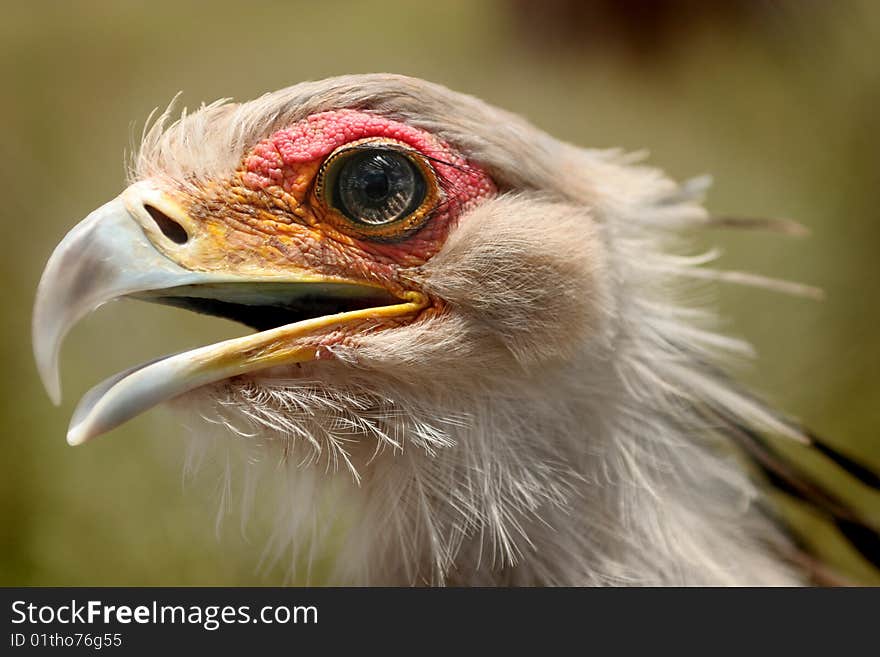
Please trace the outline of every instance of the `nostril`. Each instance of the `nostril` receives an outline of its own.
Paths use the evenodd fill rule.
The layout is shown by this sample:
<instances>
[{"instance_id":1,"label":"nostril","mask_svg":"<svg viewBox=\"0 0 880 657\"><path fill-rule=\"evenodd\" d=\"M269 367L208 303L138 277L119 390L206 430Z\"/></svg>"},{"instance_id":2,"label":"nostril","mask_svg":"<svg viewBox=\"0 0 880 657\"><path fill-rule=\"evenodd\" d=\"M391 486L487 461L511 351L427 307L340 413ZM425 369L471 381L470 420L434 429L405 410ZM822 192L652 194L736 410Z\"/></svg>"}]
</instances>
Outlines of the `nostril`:
<instances>
[{"instance_id":1,"label":"nostril","mask_svg":"<svg viewBox=\"0 0 880 657\"><path fill-rule=\"evenodd\" d=\"M168 216L160 210L150 205L145 205L145 208L164 235L172 241L178 244L185 244L188 240L188 235L184 228L176 221Z\"/></svg>"}]
</instances>

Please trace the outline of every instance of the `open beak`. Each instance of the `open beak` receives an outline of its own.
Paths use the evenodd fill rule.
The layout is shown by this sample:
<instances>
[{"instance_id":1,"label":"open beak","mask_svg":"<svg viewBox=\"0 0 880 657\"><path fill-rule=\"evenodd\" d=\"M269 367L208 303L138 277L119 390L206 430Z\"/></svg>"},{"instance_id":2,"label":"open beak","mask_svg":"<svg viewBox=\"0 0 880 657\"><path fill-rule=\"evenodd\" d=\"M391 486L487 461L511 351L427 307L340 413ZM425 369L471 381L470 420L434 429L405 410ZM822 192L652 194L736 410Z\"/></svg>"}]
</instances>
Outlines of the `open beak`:
<instances>
[{"instance_id":1,"label":"open beak","mask_svg":"<svg viewBox=\"0 0 880 657\"><path fill-rule=\"evenodd\" d=\"M321 275L309 271L302 263L291 263L289 270L261 270L252 266L237 272L215 267L210 271L198 271L198 262L211 247L199 242L198 227L170 197L148 183L138 183L88 216L68 233L49 258L38 288L33 317L33 347L38 370L51 399L58 405L61 395L58 364L61 341L74 324L101 305L116 298L131 297L188 308L199 312L227 317L260 329L257 333L157 359L112 376L88 391L75 410L67 436L68 443L75 446L114 428L155 405L203 385L277 365L314 360L320 338L343 325L376 322L417 314L425 305L425 298L416 291L394 294L375 283ZM162 217L170 217L189 238L171 240L155 219L157 209Z\"/></svg>"}]
</instances>

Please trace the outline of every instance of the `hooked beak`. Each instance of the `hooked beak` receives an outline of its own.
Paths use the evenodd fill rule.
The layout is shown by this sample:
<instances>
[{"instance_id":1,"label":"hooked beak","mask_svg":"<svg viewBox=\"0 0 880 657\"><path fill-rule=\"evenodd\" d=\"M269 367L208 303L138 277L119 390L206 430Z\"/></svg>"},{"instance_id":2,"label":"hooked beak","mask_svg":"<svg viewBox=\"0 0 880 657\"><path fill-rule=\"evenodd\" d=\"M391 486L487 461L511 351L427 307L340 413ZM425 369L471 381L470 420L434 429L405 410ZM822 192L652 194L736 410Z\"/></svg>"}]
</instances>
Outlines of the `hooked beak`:
<instances>
[{"instance_id":1,"label":"hooked beak","mask_svg":"<svg viewBox=\"0 0 880 657\"><path fill-rule=\"evenodd\" d=\"M204 385L265 368L315 359L319 338L344 324L383 320L417 314L427 303L419 292L392 293L376 283L321 275L293 262L289 271L260 271L251 266L245 273L225 270L199 271L194 266L207 247L199 243L198 226L172 199L148 183L137 183L90 215L68 233L50 257L39 284L33 315L33 347L38 370L49 396L56 405L62 400L58 364L62 339L78 321L108 301L123 297L132 297L227 317L263 330L256 333L150 361L110 377L84 394L72 417L66 441L74 446L107 432L157 404ZM192 238L172 239L154 217L167 217Z\"/></svg>"}]
</instances>

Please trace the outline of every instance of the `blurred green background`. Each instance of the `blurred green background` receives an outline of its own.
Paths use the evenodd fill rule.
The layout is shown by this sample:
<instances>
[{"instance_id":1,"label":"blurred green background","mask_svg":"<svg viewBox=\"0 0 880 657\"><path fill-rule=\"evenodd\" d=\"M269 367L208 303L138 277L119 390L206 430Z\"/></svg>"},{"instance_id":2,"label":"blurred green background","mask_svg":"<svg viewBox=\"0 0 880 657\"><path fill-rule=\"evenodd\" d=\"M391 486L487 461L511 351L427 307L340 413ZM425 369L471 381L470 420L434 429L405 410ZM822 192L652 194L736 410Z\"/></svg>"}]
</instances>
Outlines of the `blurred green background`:
<instances>
[{"instance_id":1,"label":"blurred green background","mask_svg":"<svg viewBox=\"0 0 880 657\"><path fill-rule=\"evenodd\" d=\"M68 448L63 437L77 397L104 377L143 359L241 333L228 323L128 301L106 307L77 327L64 346L62 374L66 397L60 409L52 406L40 386L31 357L29 323L37 280L50 251L75 222L122 190L124 153L150 111L183 89L183 105L229 96L242 100L295 82L349 72L390 71L428 78L517 112L558 137L586 146L651 150L651 161L680 178L711 172L716 179L707 204L717 214L794 217L813 231L806 241L770 235L712 233L702 239L724 247L723 266L808 282L825 288L827 299L820 303L749 289L724 289L718 299L729 332L753 341L760 359L742 370L745 379L849 453L880 466L880 111L880 2L819 3L772 1L716 3L659 1L647 11L636 2L495 1L491 2L190 2L3 2L0 29L2 222L5 251L0 261L4 286L0 433L0 585L227 585L276 583L280 573L256 569L266 530L258 523L242 533L235 518L216 529L215 483L210 474L184 484L180 429L159 409L82 448ZM811 515L794 509L812 539L860 582L880 581ZM880 499L852 486L841 492L880 524ZM839 475L807 460L829 482L840 483Z\"/></svg>"}]
</instances>

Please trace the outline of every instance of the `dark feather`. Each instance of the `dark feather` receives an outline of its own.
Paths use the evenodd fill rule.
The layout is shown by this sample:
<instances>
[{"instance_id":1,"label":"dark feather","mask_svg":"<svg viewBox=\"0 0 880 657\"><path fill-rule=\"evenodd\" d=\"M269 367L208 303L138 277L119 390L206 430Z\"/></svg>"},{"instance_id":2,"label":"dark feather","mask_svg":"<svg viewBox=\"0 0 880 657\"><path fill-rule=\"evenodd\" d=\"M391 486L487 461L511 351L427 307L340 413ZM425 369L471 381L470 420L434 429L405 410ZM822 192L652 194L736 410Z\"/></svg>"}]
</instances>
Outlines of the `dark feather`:
<instances>
[{"instance_id":1,"label":"dark feather","mask_svg":"<svg viewBox=\"0 0 880 657\"><path fill-rule=\"evenodd\" d=\"M717 228L727 228L753 230L761 230L775 232L794 237L803 237L809 235L809 230L801 224L792 220L781 218L769 218L722 216L712 216L707 219L706 226Z\"/></svg>"},{"instance_id":2,"label":"dark feather","mask_svg":"<svg viewBox=\"0 0 880 657\"><path fill-rule=\"evenodd\" d=\"M795 462L785 458L771 443L771 438L754 428L745 424L724 408L704 403L696 411L707 418L712 428L729 437L753 464L769 486L786 495L799 501L826 518L840 533L867 561L880 571L880 528L835 494ZM822 456L855 480L874 491L880 492L880 475L872 468L841 453L826 441L775 410L731 379L722 369L700 359L700 367L712 376L723 381L727 387L758 405L806 439L805 447ZM794 540L796 546L805 553L810 550L776 514L771 514Z\"/></svg>"},{"instance_id":3,"label":"dark feather","mask_svg":"<svg viewBox=\"0 0 880 657\"><path fill-rule=\"evenodd\" d=\"M770 486L781 492L802 502L828 518L837 528L845 539L868 561L880 570L880 531L858 511L850 506L795 463L784 459L770 444L767 437L735 420L722 409L712 408L708 411L720 422L722 431L729 435L755 465ZM822 441L816 441L812 434L807 433L813 442L808 446L814 449L860 482L876 489L880 477L868 467L840 454Z\"/></svg>"},{"instance_id":4,"label":"dark feather","mask_svg":"<svg viewBox=\"0 0 880 657\"><path fill-rule=\"evenodd\" d=\"M824 440L810 432L806 432L814 449L826 457L865 485L880 492L880 476L876 472L841 453L827 444Z\"/></svg>"}]
</instances>

